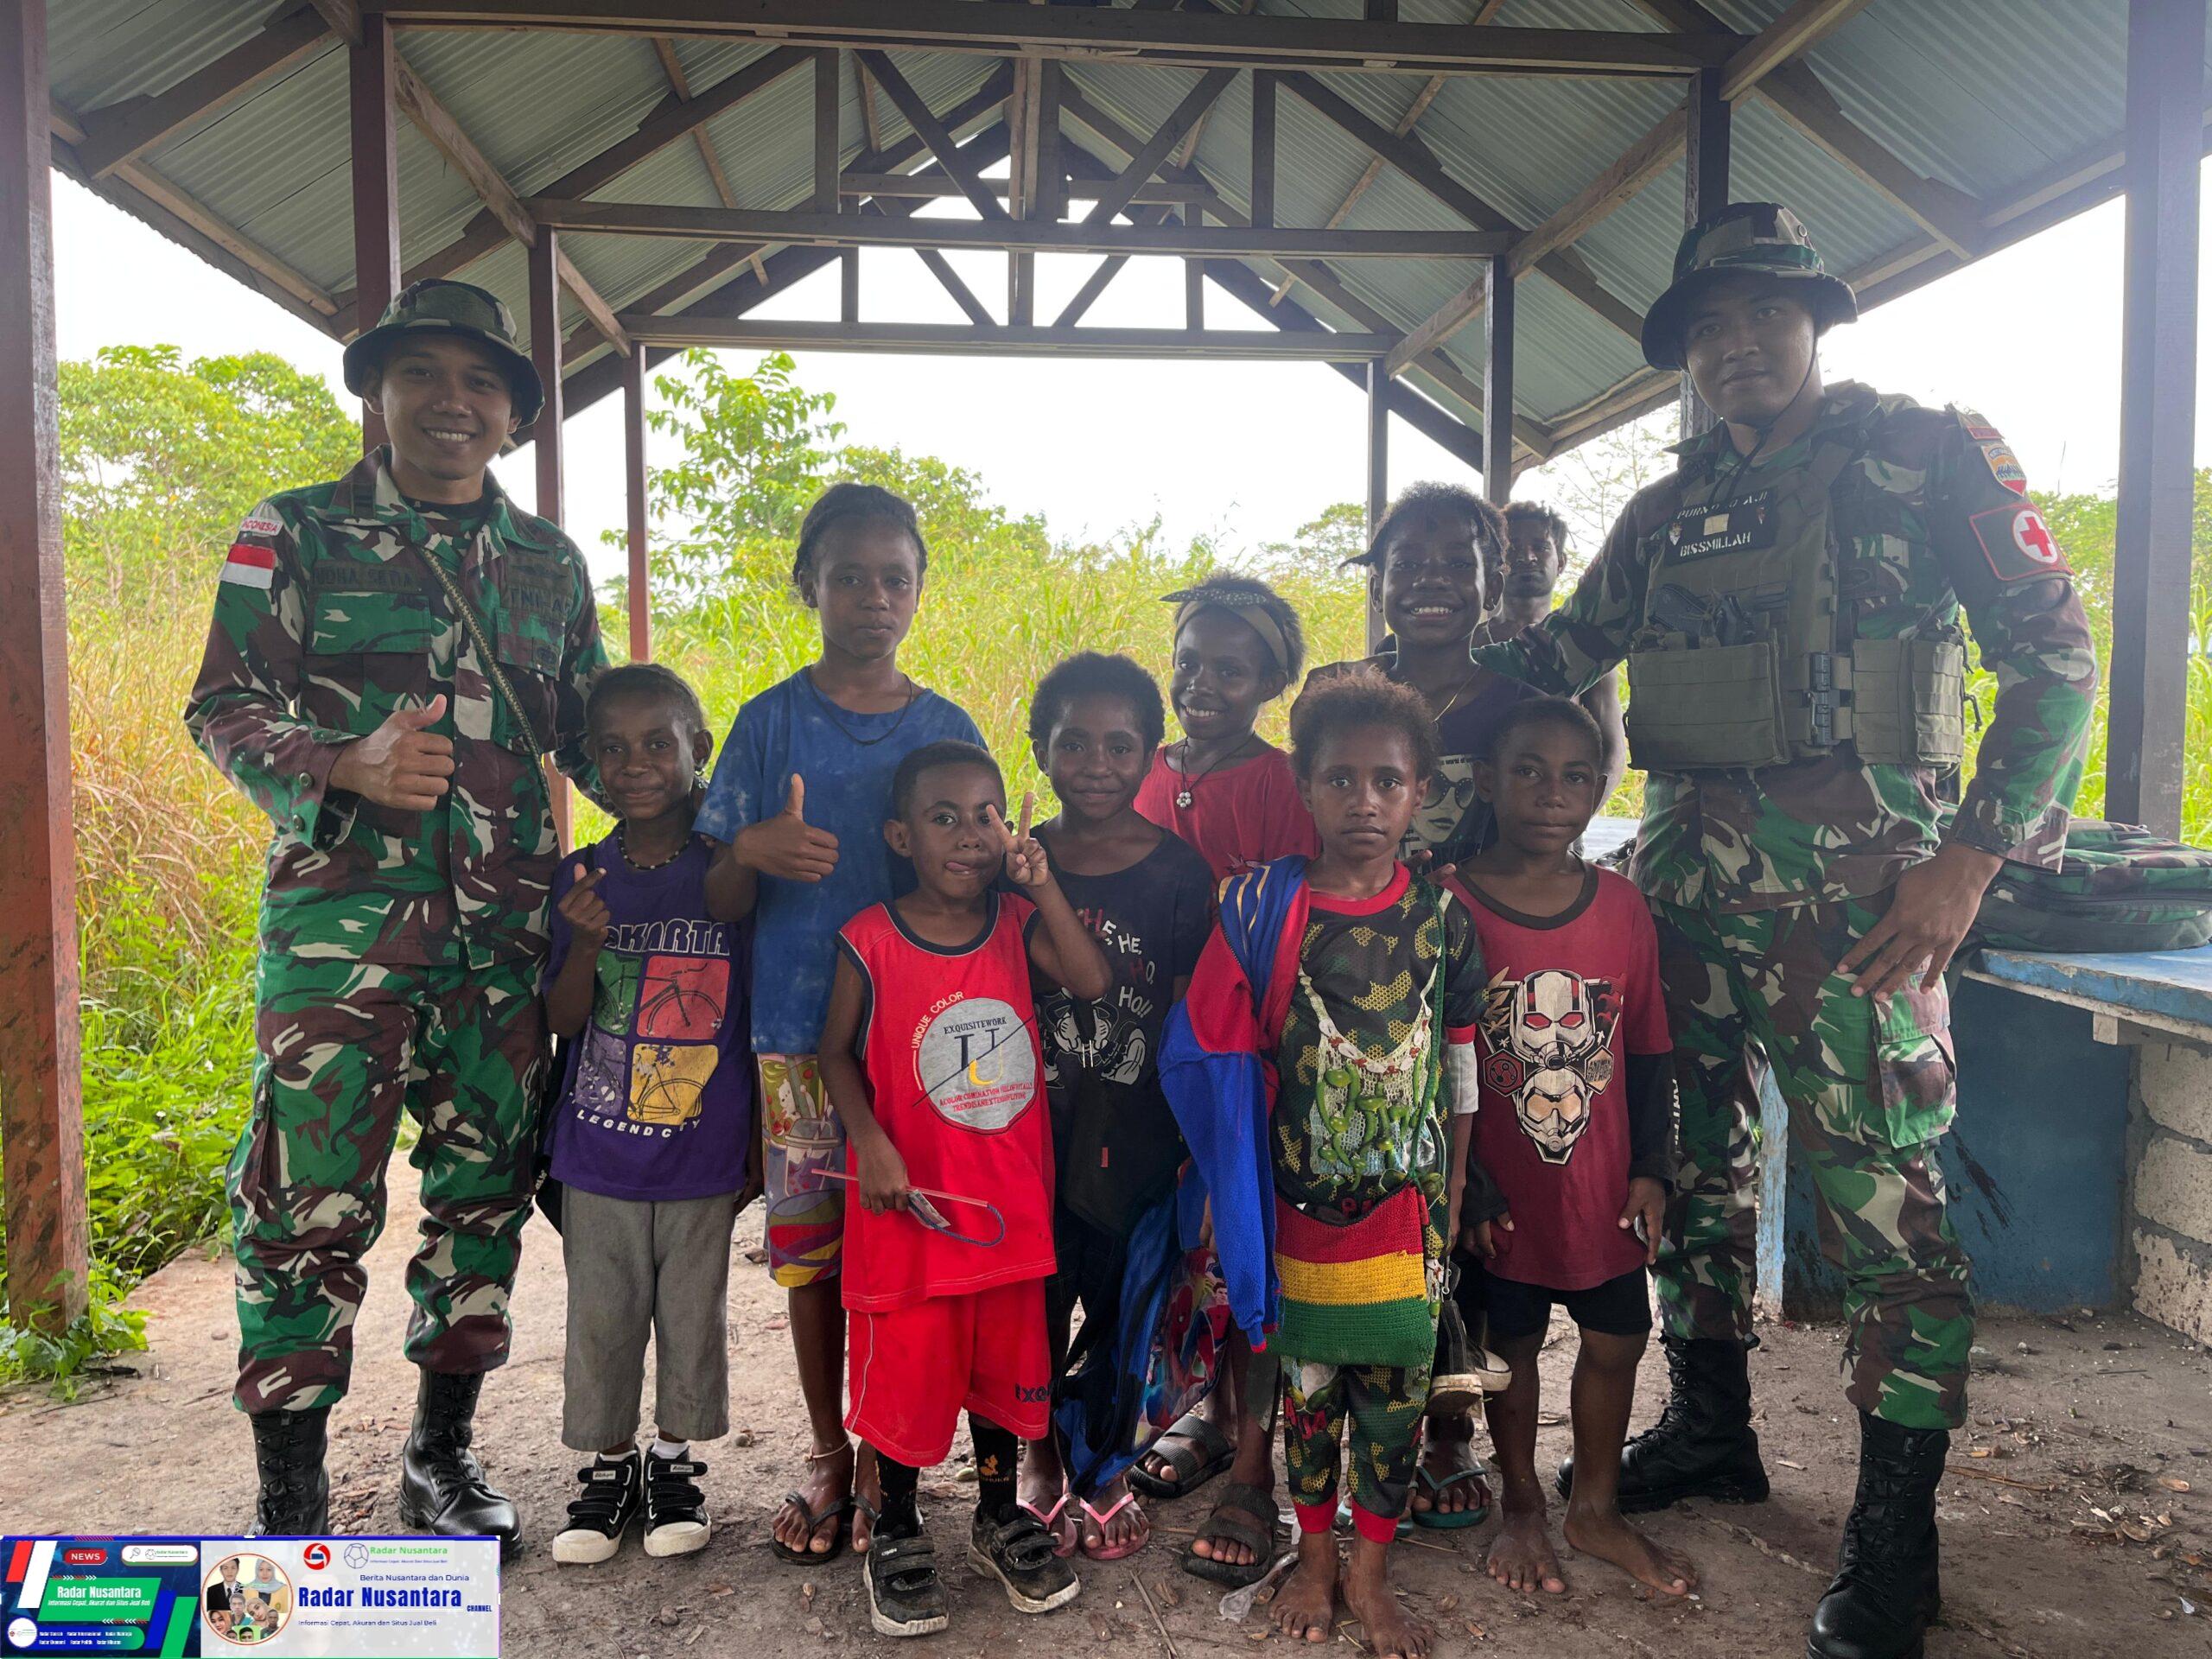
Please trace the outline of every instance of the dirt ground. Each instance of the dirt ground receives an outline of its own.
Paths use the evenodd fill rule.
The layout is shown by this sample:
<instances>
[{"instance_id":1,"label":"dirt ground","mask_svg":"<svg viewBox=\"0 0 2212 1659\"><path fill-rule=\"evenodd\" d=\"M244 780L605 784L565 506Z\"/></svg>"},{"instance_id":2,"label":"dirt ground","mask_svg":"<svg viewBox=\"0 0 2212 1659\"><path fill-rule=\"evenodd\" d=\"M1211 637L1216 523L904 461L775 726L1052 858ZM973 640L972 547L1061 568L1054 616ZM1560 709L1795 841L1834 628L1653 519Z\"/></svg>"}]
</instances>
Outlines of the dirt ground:
<instances>
[{"instance_id":1,"label":"dirt ground","mask_svg":"<svg viewBox=\"0 0 2212 1659\"><path fill-rule=\"evenodd\" d=\"M1956 1438L1942 1497L1946 1615L1928 1646L1936 1659L2126 1654L2132 1659L2212 1653L2212 1368L2204 1351L2134 1316L2075 1313L2064 1319L2005 1317L1984 1323L1969 1431ZM677 1560L648 1560L633 1535L614 1563L556 1568L545 1546L563 1515L578 1457L558 1444L564 1292L557 1237L533 1218L515 1300L520 1317L513 1360L486 1385L479 1444L495 1477L523 1505L528 1546L504 1578L505 1651L537 1659L830 1653L882 1647L868 1630L854 1560L806 1571L779 1564L766 1548L766 1522L805 1449L780 1297L741 1254L759 1243L757 1212L740 1230L732 1292L733 1437L702 1449L718 1528L707 1550ZM1568 1595L1516 1596L1482 1574L1491 1527L1427 1535L1396 1555L1412 1603L1443 1632L1440 1652L1760 1659L1797 1655L1852 1493L1856 1435L1839 1390L1834 1328L1769 1326L1752 1365L1774 1497L1757 1507L1687 1506L1653 1518L1656 1535L1693 1555L1704 1573L1700 1598L1672 1606L1643 1603L1610 1567L1567 1557ZM95 1379L73 1405L34 1390L0 1398L0 1522L9 1532L207 1532L244 1526L253 1492L249 1428L228 1402L234 1341L228 1261L198 1255L175 1262L141 1288L152 1345L129 1373ZM997 1659L1248 1652L1275 1644L1261 1609L1240 1624L1221 1618L1218 1590L1178 1571L1175 1554L1203 1511L1204 1496L1156 1508L1154 1545L1122 1563L1081 1564L1083 1595L1057 1616L1024 1618L964 1571L950 1576L953 1624L927 1651ZM393 1223L374 1254L353 1395L334 1415L332 1466L338 1524L361 1532L394 1528L397 1450L411 1406L413 1374L399 1356L413 1178L403 1162L393 1168ZM1545 1357L1547 1465L1568 1447L1562 1406L1573 1337L1556 1330ZM925 1510L941 1535L957 1535L974 1490L956 1465L924 1486ZM1647 1362L1639 1421L1656 1410L1664 1370Z\"/></svg>"}]
</instances>

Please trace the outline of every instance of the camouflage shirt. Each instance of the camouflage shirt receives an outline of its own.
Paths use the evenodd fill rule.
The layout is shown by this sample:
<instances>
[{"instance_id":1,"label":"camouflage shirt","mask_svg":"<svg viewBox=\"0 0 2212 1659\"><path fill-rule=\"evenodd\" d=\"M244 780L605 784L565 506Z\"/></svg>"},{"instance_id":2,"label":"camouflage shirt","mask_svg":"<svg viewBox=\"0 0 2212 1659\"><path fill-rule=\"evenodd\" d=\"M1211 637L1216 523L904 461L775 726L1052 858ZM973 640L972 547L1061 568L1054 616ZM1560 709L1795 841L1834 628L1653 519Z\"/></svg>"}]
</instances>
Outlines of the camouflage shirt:
<instances>
[{"instance_id":1,"label":"camouflage shirt","mask_svg":"<svg viewBox=\"0 0 2212 1659\"><path fill-rule=\"evenodd\" d=\"M1929 410L1847 383L1830 389L1811 433L1746 470L1762 487L1808 462L1821 435L1855 424L1864 428L1864 448L1832 490L1837 538L1854 550L1841 597L1857 638L1923 636L1956 626L1961 606L1996 688L1971 783L1946 830L1945 774L1932 767L1862 763L1850 745L1770 768L1649 773L1633 874L1647 894L1669 903L1735 912L1864 897L1883 891L1948 838L2034 867L2056 868L2086 755L2097 666L2087 621L2063 559L2024 497L2025 480L2000 436L1973 414ZM1475 649L1475 661L1556 695L1579 695L1623 659L1643 615L1647 582L1687 488L1736 457L1719 428L1677 446L1679 471L1634 497L1577 588L1559 611L1508 642Z\"/></svg>"},{"instance_id":2,"label":"camouflage shirt","mask_svg":"<svg viewBox=\"0 0 2212 1659\"><path fill-rule=\"evenodd\" d=\"M340 480L273 496L245 518L223 564L204 661L185 714L193 739L276 824L260 918L264 950L298 957L341 957L378 964L480 967L543 952L549 890L558 850L542 753L590 791L582 718L587 682L605 662L590 577L580 551L555 525L512 507L488 477L483 505L448 516L417 508L398 493L381 449ZM338 751L400 709L421 708L442 692L449 707L433 731L454 741L455 772L438 807L421 812L385 808L328 784ZM511 708L426 559L435 560L474 608L524 719Z\"/></svg>"}]
</instances>

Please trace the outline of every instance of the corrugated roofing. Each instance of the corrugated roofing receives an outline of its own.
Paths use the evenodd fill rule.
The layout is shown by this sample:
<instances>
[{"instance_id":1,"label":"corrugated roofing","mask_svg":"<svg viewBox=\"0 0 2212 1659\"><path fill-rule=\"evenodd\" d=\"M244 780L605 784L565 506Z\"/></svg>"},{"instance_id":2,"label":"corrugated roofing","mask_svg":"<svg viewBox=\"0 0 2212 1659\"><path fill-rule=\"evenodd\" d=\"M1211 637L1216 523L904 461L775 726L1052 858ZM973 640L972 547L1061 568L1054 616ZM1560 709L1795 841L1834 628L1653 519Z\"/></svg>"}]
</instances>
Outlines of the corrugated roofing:
<instances>
[{"instance_id":1,"label":"corrugated roofing","mask_svg":"<svg viewBox=\"0 0 2212 1659\"><path fill-rule=\"evenodd\" d=\"M2124 105L2126 0L1870 0L1800 60L1849 120L1911 169L1975 203L1985 217L2032 183L2118 150ZM137 162L334 296L353 285L346 56L333 43L181 129ZM406 61L520 195L531 194L631 135L671 93L651 41L609 34L423 30L398 36ZM1559 210L1681 100L1679 81L1517 74L1446 79L1412 130L1445 171L1510 223L1527 229ZM55 101L77 119L167 89L246 42L297 0L74 0L50 9L50 71ZM1916 219L1755 94L1738 105L1732 138L1733 194L1790 201L1840 273L1890 266L1927 238ZM1516 414L1550 442L1575 442L1655 386L1631 339L1539 272L1523 278L1517 315ZM742 207L803 207L813 190L811 70L803 65L727 110L702 129ZM1679 162L1589 229L1567 253L1624 306L1641 311L1665 285L1682 221ZM1336 327L1409 330L1482 275L1472 263L1345 257L1332 266L1345 299L1294 287L1296 302ZM1318 226L1335 213L1372 158L1364 147L1287 86L1278 99L1277 222ZM403 267L413 268L469 231L483 207L467 181L403 118L398 137ZM631 305L702 258L702 245L657 238L568 236L569 257L612 306ZM1065 66L1073 85L1134 135L1149 136L1199 78L1189 68L1081 60ZM1213 105L1195 156L1195 172L1239 212L1249 203L1249 77L1238 75ZM718 197L695 143L688 136L652 154L595 194L602 199L713 207ZM1345 219L1352 228L1456 229L1465 221L1424 188L1387 163ZM1506 0L1497 26L1649 31L1662 27L1637 0ZM978 54L899 51L892 60L933 110L973 96L1000 66ZM1445 343L1446 371L1417 382L1452 415L1478 426L1482 328L1472 326ZM1425 84L1421 75L1328 73L1319 81L1383 127L1395 129ZM696 97L774 48L767 42L683 38L673 46ZM527 319L525 260L505 242L465 269ZM1780 16L1789 0L1703 0L1716 23L1749 36ZM866 146L859 78L849 55L840 73L842 157L849 166ZM1357 16L1357 0L1258 0L1268 16ZM1465 22L1477 0L1402 0L1407 22ZM1069 140L1116 168L1123 155L1070 118ZM875 103L887 143L910 134L891 99ZM1214 326L1255 319L1217 296ZM1272 285L1283 271L1249 261ZM995 308L998 283L977 288Z\"/></svg>"}]
</instances>

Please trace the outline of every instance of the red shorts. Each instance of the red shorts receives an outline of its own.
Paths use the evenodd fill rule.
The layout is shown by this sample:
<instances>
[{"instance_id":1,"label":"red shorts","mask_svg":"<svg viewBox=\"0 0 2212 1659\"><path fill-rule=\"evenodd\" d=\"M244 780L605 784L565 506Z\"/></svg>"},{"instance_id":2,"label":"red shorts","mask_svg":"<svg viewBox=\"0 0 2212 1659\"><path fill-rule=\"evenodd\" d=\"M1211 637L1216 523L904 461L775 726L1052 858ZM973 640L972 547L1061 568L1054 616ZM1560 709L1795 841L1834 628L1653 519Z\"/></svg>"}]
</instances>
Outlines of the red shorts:
<instances>
[{"instance_id":1,"label":"red shorts","mask_svg":"<svg viewBox=\"0 0 2212 1659\"><path fill-rule=\"evenodd\" d=\"M848 1429L897 1461L915 1467L934 1467L949 1456L963 1408L1031 1441L1049 1433L1051 1380L1046 1325L1044 1279L1022 1280L974 1294L931 1298L895 1311L849 1313Z\"/></svg>"}]
</instances>

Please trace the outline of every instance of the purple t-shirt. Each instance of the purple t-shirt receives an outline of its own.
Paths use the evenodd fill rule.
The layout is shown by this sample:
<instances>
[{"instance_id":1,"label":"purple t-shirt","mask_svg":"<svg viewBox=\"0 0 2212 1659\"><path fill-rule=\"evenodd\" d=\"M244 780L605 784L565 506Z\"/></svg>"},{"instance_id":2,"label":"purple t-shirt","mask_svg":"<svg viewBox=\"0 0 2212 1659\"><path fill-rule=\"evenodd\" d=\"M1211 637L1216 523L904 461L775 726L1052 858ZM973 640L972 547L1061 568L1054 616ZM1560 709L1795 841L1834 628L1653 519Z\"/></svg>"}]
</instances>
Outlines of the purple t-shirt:
<instances>
[{"instance_id":1,"label":"purple t-shirt","mask_svg":"<svg viewBox=\"0 0 2212 1659\"><path fill-rule=\"evenodd\" d=\"M745 1001L750 925L713 920L704 899L710 848L696 835L668 865L641 871L629 867L612 835L583 855L606 874L596 888L613 920L597 961L592 1013L582 1034L570 1043L563 1091L550 1128L551 1178L601 1196L638 1201L677 1201L736 1192L743 1184L753 1116ZM549 987L566 959L574 935L556 910L544 982ZM574 883L575 857L562 860L552 887L555 906Z\"/></svg>"}]
</instances>

